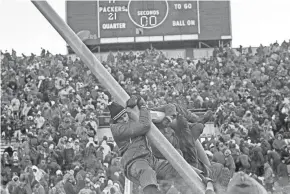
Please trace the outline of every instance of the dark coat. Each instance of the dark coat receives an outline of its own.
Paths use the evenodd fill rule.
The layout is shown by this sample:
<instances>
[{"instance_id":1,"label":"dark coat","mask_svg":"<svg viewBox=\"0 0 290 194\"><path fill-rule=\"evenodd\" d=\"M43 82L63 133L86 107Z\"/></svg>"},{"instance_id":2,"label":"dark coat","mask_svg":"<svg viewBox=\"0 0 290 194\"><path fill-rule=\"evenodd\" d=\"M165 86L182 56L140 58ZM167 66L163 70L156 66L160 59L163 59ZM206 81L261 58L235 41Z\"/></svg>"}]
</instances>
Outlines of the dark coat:
<instances>
[{"instance_id":1,"label":"dark coat","mask_svg":"<svg viewBox=\"0 0 290 194\"><path fill-rule=\"evenodd\" d=\"M126 173L127 166L133 162L137 159L144 158L152 156L151 147L150 148L146 134L150 130L151 122L150 111L145 108L141 108L140 110L139 121L134 121L131 117L128 123L119 123L111 125L111 129L114 139L120 150L121 156L122 156L121 163Z\"/></svg>"},{"instance_id":2,"label":"dark coat","mask_svg":"<svg viewBox=\"0 0 290 194\"><path fill-rule=\"evenodd\" d=\"M169 127L164 127L160 124L155 124L156 126L165 137L173 146L174 148L179 149L180 145L179 147L179 140L175 133L173 129ZM155 157L161 159L165 159L165 158L157 148L153 145L151 145L152 149L152 151Z\"/></svg>"},{"instance_id":3,"label":"dark coat","mask_svg":"<svg viewBox=\"0 0 290 194\"><path fill-rule=\"evenodd\" d=\"M251 165L252 167L255 166L259 167L264 165L265 161L265 159L262 153L262 151L260 147L256 147L254 148L253 148L251 156Z\"/></svg>"},{"instance_id":4,"label":"dark coat","mask_svg":"<svg viewBox=\"0 0 290 194\"><path fill-rule=\"evenodd\" d=\"M250 168L250 159L248 155L242 153L242 154L238 156L237 160L238 161L236 162L241 164L242 168L246 169Z\"/></svg>"},{"instance_id":5,"label":"dark coat","mask_svg":"<svg viewBox=\"0 0 290 194\"><path fill-rule=\"evenodd\" d=\"M64 185L64 189L66 193L67 194L77 194L73 185L71 185L73 184L68 181L66 181Z\"/></svg>"},{"instance_id":6,"label":"dark coat","mask_svg":"<svg viewBox=\"0 0 290 194\"><path fill-rule=\"evenodd\" d=\"M166 104L166 105L154 108L153 110L158 111L164 112L166 117L167 116L171 116L175 115L177 116L175 120L171 123L171 127L175 132L176 136L178 137L180 149L184 158L188 163L197 168L201 169L205 172L207 170L203 163L199 160L197 150L195 144L196 141L202 133L203 132L204 124L200 123L203 119L192 113L178 104Z\"/></svg>"},{"instance_id":7,"label":"dark coat","mask_svg":"<svg viewBox=\"0 0 290 194\"><path fill-rule=\"evenodd\" d=\"M74 158L74 152L73 148L70 148L66 149L65 147L64 152L64 158L66 162L73 162Z\"/></svg>"},{"instance_id":8,"label":"dark coat","mask_svg":"<svg viewBox=\"0 0 290 194\"><path fill-rule=\"evenodd\" d=\"M197 168L199 167L199 164L197 150L195 144L195 140L192 135L190 130L189 125L185 117L179 114L177 117L177 126L179 126L175 128L176 135L177 135L180 141L179 144L180 144L180 148L183 154L185 160L190 164Z\"/></svg>"},{"instance_id":9,"label":"dark coat","mask_svg":"<svg viewBox=\"0 0 290 194\"><path fill-rule=\"evenodd\" d=\"M216 152L213 154L213 160L211 161L219 163L223 165L227 164L226 163L224 154L220 151Z\"/></svg>"},{"instance_id":10,"label":"dark coat","mask_svg":"<svg viewBox=\"0 0 290 194\"><path fill-rule=\"evenodd\" d=\"M192 113L183 107L177 104L168 104L161 106L153 109L151 110L163 112L165 113L165 116L170 116L179 114L186 118L187 121L189 126L188 126L191 132L190 136L194 138L195 140L199 138L199 136L203 133L204 125L201 123L199 122L202 122L202 118L201 118L193 113ZM171 125L171 128L175 130L179 127L177 122L173 122Z\"/></svg>"},{"instance_id":11,"label":"dark coat","mask_svg":"<svg viewBox=\"0 0 290 194\"><path fill-rule=\"evenodd\" d=\"M266 155L268 150L271 150L271 146L267 140L263 140L261 143L262 153L264 155Z\"/></svg>"}]
</instances>

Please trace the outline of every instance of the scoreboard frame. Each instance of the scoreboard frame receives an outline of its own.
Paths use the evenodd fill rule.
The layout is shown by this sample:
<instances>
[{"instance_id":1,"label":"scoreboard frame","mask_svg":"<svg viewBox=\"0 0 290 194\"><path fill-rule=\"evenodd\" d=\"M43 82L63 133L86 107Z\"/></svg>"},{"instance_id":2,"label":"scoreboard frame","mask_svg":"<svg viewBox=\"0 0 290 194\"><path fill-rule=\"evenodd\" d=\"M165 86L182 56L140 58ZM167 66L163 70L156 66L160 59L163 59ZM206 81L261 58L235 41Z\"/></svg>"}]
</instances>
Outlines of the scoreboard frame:
<instances>
[{"instance_id":1,"label":"scoreboard frame","mask_svg":"<svg viewBox=\"0 0 290 194\"><path fill-rule=\"evenodd\" d=\"M156 47L160 47L161 50L164 45L170 45L170 43L175 43L180 42L179 47L207 48L211 47L220 46L227 44L231 45L232 37L231 12L231 6L230 1L216 1L213 3L223 2L227 2L228 6L225 8L226 14L224 15L220 13L215 15L218 17L214 18L214 15L209 14L209 19L205 19L202 17L207 17L206 14L211 9L215 11L215 7L211 5L213 8L207 8L208 4L203 1L198 0L196 1L190 0L197 3L197 24L198 32L193 34L180 34L172 35L140 36L136 35L133 37L118 37L102 38L100 34L100 13L99 9L101 0L96 1L98 5L96 13L97 15L96 19L98 24L97 31L97 36L92 39L84 40L84 42L92 51L96 51L97 48L99 52L105 52L109 50L115 50L114 48L118 47L118 50L127 50L128 47L132 48L136 48L143 47L142 45L152 45ZM69 15L68 5L71 1L66 1L65 8L66 6L66 21L73 30L77 33L80 31L73 23ZM222 28L217 25L218 21L222 25L226 26L227 29L225 34L221 36L216 34L222 32ZM136 28L140 26L133 22L133 19L131 19ZM188 46L182 46L182 42L186 44ZM129 11L128 16L130 19L131 15ZM185 1L174 1L177 2L187 2ZM202 2L202 6L200 7L200 2ZM128 6L128 10L130 10L130 6ZM215 18L217 18L222 18L219 20ZM166 16L165 18L162 20L166 20ZM146 27L142 27L146 30ZM109 1L114 1L112 0L106 0ZM157 24L161 25L162 23Z\"/></svg>"}]
</instances>

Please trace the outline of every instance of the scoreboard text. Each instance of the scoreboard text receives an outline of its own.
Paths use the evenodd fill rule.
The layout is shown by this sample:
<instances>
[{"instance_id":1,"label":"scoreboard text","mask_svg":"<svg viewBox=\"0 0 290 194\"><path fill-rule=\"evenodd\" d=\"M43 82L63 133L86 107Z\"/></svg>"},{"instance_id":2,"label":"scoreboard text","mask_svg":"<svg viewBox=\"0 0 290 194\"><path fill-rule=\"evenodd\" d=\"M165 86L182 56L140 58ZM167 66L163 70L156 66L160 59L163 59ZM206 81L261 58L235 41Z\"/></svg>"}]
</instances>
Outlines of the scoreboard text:
<instances>
[{"instance_id":1,"label":"scoreboard text","mask_svg":"<svg viewBox=\"0 0 290 194\"><path fill-rule=\"evenodd\" d=\"M127 37L139 35L146 35L150 36L159 35L168 35L198 33L197 1L169 1L165 0L161 1L119 1L110 0L106 1L99 1L99 32L98 37Z\"/></svg>"},{"instance_id":2,"label":"scoreboard text","mask_svg":"<svg viewBox=\"0 0 290 194\"><path fill-rule=\"evenodd\" d=\"M209 18L214 18L211 20L216 20L214 14L218 15L218 21L213 21L218 25L221 23L229 22L225 25L229 27L224 30L216 30L219 31L229 31L224 35L230 35L230 21L226 18L230 18L229 13L229 2L213 2L210 9L213 10L208 17L203 9L207 7L206 2L193 0L184 1L184 0L177 1L161 0L151 0L147 1L127 0L120 1L116 0L101 0L97 1L67 1L67 21L71 28L77 33L81 31L89 31L90 34L89 39L99 40L99 43L110 43L109 39L112 39L112 43L117 40L125 42L146 41L166 41L182 39L187 40L191 40L198 39L202 33L202 21L205 17L202 16L202 14ZM217 5L221 5L222 9L215 8ZM226 15L221 17L222 13ZM219 11L220 13L214 13Z\"/></svg>"}]
</instances>

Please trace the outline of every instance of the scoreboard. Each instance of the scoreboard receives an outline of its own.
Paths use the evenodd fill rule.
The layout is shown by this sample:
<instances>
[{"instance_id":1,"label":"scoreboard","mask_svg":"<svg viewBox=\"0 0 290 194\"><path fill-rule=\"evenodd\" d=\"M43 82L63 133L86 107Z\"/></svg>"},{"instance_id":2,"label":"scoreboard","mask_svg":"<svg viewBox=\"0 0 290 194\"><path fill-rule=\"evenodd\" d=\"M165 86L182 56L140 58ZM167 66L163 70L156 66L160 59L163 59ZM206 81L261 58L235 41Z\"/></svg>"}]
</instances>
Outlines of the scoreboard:
<instances>
[{"instance_id":1,"label":"scoreboard","mask_svg":"<svg viewBox=\"0 0 290 194\"><path fill-rule=\"evenodd\" d=\"M150 36L163 35L168 35L185 34L190 33L194 34L198 33L198 12L197 14L198 2L186 1L177 2L162 0L164 1L122 1L116 2L118 1L99 1L99 12L100 24L99 28L100 32L100 37L111 37L115 36L120 37L124 37L140 35Z\"/></svg>"},{"instance_id":2,"label":"scoreboard","mask_svg":"<svg viewBox=\"0 0 290 194\"><path fill-rule=\"evenodd\" d=\"M97 1L66 1L66 20L70 27L77 33L82 35L84 40L87 45L96 45L116 43L145 42L180 41L195 40L208 40L231 39L230 1L203 1L191 0L187 1L153 0L148 1L134 0L101 0Z\"/></svg>"}]
</instances>

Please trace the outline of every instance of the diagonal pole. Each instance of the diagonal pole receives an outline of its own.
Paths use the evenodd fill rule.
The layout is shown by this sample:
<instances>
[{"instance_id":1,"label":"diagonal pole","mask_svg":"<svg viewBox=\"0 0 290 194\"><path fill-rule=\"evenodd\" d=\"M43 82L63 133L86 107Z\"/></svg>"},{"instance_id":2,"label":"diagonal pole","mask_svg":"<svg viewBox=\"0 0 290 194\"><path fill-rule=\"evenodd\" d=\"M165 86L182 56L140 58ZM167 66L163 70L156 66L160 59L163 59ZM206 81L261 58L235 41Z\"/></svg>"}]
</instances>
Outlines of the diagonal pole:
<instances>
[{"instance_id":1,"label":"diagonal pole","mask_svg":"<svg viewBox=\"0 0 290 194\"><path fill-rule=\"evenodd\" d=\"M92 72L97 78L100 82L111 94L117 102L125 106L126 102L129 98L128 94L124 90L105 68L100 62L65 22L54 10L48 3L49 2L45 1L31 1L35 6L55 29L62 37L71 47L74 51L89 68ZM152 122L151 126L151 130L147 134L147 136L151 142L155 145L164 156L183 178L187 183L191 187L195 194L204 194L204 187L196 172L190 166L174 148L163 135L156 127Z\"/></svg>"}]
</instances>

